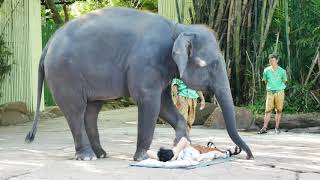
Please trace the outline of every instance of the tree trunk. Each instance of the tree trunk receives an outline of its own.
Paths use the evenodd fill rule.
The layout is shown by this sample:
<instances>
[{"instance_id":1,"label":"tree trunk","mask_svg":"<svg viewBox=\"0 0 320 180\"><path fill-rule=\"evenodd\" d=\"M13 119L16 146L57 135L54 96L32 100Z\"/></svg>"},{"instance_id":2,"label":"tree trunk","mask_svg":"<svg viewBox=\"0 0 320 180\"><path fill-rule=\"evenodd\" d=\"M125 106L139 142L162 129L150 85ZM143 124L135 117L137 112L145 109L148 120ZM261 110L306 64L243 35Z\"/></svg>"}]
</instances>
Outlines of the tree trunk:
<instances>
[{"instance_id":1,"label":"tree trunk","mask_svg":"<svg viewBox=\"0 0 320 180\"><path fill-rule=\"evenodd\" d=\"M60 15L55 6L55 4L54 0L45 0L46 3L50 10L51 10L52 16L53 19L56 24L61 25L64 23Z\"/></svg>"},{"instance_id":2,"label":"tree trunk","mask_svg":"<svg viewBox=\"0 0 320 180\"><path fill-rule=\"evenodd\" d=\"M288 7L288 1L286 0L283 2L285 3L284 7L285 11L285 28L286 34L287 50L287 55L288 67L287 69L289 70L288 74L288 78L290 81L291 77L291 68L290 51L290 47L289 30L289 24Z\"/></svg>"},{"instance_id":3,"label":"tree trunk","mask_svg":"<svg viewBox=\"0 0 320 180\"><path fill-rule=\"evenodd\" d=\"M264 30L262 36L262 38L260 38L260 45L258 53L259 58L260 57L265 44L266 39L269 31L269 27L270 27L273 16L273 14L275 10L278 3L278 0L274 0L272 5L271 3L269 6L269 10L267 18L267 20L265 28L263 28Z\"/></svg>"},{"instance_id":4,"label":"tree trunk","mask_svg":"<svg viewBox=\"0 0 320 180\"><path fill-rule=\"evenodd\" d=\"M218 33L218 29L221 23L222 18L224 13L224 6L225 0L220 0L219 5L219 6L215 22L214 28Z\"/></svg>"},{"instance_id":5,"label":"tree trunk","mask_svg":"<svg viewBox=\"0 0 320 180\"><path fill-rule=\"evenodd\" d=\"M228 23L227 34L226 56L226 61L227 69L228 71L228 66L230 63L230 43L231 45L230 41L231 31L233 24L233 2L235 1L231 0L231 1L229 9Z\"/></svg>"},{"instance_id":6,"label":"tree trunk","mask_svg":"<svg viewBox=\"0 0 320 180\"><path fill-rule=\"evenodd\" d=\"M175 0L176 11L178 22L178 23L182 23L181 18L180 14L181 16L180 11L178 0Z\"/></svg>"},{"instance_id":7,"label":"tree trunk","mask_svg":"<svg viewBox=\"0 0 320 180\"><path fill-rule=\"evenodd\" d=\"M64 13L65 19L65 23L69 21L69 17L68 8L66 3L64 3L63 6ZM61 2L65 2L65 0L61 0Z\"/></svg>"},{"instance_id":8,"label":"tree trunk","mask_svg":"<svg viewBox=\"0 0 320 180\"><path fill-rule=\"evenodd\" d=\"M238 104L241 101L240 98L240 58L241 58L240 51L240 37L241 19L241 1L237 0L235 0L235 5L234 12L236 20L235 23L235 27L233 43L234 47L235 71L236 72L235 74L236 94L236 98Z\"/></svg>"}]
</instances>

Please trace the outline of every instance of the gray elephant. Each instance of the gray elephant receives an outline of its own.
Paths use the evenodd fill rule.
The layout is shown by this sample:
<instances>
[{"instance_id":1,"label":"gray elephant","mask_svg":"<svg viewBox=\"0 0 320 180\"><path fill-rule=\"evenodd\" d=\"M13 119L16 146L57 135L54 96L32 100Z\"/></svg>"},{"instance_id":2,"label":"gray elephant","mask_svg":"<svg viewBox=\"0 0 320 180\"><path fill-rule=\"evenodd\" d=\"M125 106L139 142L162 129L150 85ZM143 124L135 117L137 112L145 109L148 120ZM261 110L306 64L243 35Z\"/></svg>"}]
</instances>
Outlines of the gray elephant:
<instances>
[{"instance_id":1,"label":"gray elephant","mask_svg":"<svg viewBox=\"0 0 320 180\"><path fill-rule=\"evenodd\" d=\"M26 138L26 142L32 142L35 136L39 117L39 106L41 99L42 85L45 78L56 102L64 114L72 133L75 145L76 159L81 160L90 160L107 156L100 143L97 125L97 117L102 105L105 100L113 99L125 96L130 96L136 101L138 108L138 130L137 145L134 160L142 160L146 158L146 153L152 142L156 121L159 116L166 121L174 128L176 133L175 142L188 135L185 121L172 102L170 82L175 77L181 78L190 88L208 92L215 95L221 107L229 135L233 141L247 153L247 160L253 157L250 149L239 135L236 129L234 106L226 70L226 66L215 37L213 31L202 25L186 25L174 23L156 14L123 8L110 8L96 11L67 23L55 33L41 55L39 66L38 94L37 107L32 128Z\"/></svg>"}]
</instances>

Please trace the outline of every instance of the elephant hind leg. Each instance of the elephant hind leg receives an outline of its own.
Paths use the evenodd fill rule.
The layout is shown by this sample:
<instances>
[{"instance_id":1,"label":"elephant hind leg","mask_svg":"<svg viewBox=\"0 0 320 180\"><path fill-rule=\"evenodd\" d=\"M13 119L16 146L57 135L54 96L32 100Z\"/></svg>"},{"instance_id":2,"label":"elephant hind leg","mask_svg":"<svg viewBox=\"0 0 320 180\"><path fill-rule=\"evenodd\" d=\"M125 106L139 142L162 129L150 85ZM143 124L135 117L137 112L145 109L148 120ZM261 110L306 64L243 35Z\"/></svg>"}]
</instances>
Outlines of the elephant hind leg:
<instances>
[{"instance_id":1,"label":"elephant hind leg","mask_svg":"<svg viewBox=\"0 0 320 180\"><path fill-rule=\"evenodd\" d=\"M98 115L100 111L103 104L103 101L96 101L92 102L88 102L87 105L85 115L85 119L84 117L85 122L85 126L88 137L92 148L94 152L98 158L106 158L107 156L107 154L101 146L100 141L98 129L97 125L97 121Z\"/></svg>"},{"instance_id":2,"label":"elephant hind leg","mask_svg":"<svg viewBox=\"0 0 320 180\"><path fill-rule=\"evenodd\" d=\"M95 160L96 156L91 147L85 128L85 124L84 119L86 107L87 106L86 101L84 101L82 96L80 95L76 95L77 93L75 92L71 95L67 96L63 95L63 93L55 91L53 91L56 103L57 103L61 110L64 114L66 118L74 139L75 147L76 152L75 157L77 160Z\"/></svg>"}]
</instances>

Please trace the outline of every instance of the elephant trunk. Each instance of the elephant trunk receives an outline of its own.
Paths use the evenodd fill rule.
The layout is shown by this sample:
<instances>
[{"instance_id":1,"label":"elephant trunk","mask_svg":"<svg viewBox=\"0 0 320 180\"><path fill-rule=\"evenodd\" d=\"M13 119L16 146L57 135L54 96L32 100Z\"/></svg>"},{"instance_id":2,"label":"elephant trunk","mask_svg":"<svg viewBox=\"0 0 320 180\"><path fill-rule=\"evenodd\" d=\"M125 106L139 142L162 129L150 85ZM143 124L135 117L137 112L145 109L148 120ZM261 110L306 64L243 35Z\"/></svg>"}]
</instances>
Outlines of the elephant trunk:
<instances>
[{"instance_id":1,"label":"elephant trunk","mask_svg":"<svg viewBox=\"0 0 320 180\"><path fill-rule=\"evenodd\" d=\"M253 159L253 156L251 151L247 144L242 140L237 131L236 124L235 111L232 97L230 88L228 87L226 88L216 88L214 92L216 96L218 102L221 108L225 122L226 128L229 135L233 142L247 153L247 155L246 159Z\"/></svg>"}]
</instances>

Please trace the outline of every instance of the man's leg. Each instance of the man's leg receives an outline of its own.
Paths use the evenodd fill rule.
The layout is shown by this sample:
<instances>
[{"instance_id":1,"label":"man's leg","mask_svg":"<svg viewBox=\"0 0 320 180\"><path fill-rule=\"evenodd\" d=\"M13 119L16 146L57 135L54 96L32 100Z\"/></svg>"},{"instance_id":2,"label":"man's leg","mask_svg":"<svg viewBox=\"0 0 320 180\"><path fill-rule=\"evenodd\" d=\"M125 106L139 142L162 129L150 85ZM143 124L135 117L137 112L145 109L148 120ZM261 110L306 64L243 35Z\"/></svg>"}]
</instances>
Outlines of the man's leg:
<instances>
[{"instance_id":1,"label":"man's leg","mask_svg":"<svg viewBox=\"0 0 320 180\"><path fill-rule=\"evenodd\" d=\"M276 115L276 119L275 117L276 123L275 128L279 128L280 123L281 119L282 113L277 112Z\"/></svg>"},{"instance_id":2,"label":"man's leg","mask_svg":"<svg viewBox=\"0 0 320 180\"><path fill-rule=\"evenodd\" d=\"M193 124L195 120L195 114L197 102L197 99L193 99L189 98L188 101L188 118L187 123L189 128L190 128L189 130L191 130L191 128Z\"/></svg>"},{"instance_id":3,"label":"man's leg","mask_svg":"<svg viewBox=\"0 0 320 180\"><path fill-rule=\"evenodd\" d=\"M268 123L269 123L272 111L274 108L274 96L271 92L267 92L266 103L265 113L264 120L264 124L260 131L257 133L262 134L267 133L267 131Z\"/></svg>"},{"instance_id":4,"label":"man's leg","mask_svg":"<svg viewBox=\"0 0 320 180\"><path fill-rule=\"evenodd\" d=\"M188 118L188 99L185 97L180 97L180 101L181 103L180 107L177 108L182 116L183 116L186 122L187 122ZM188 130L190 130L189 124L188 126Z\"/></svg>"},{"instance_id":5,"label":"man's leg","mask_svg":"<svg viewBox=\"0 0 320 180\"><path fill-rule=\"evenodd\" d=\"M271 116L271 112L266 112L264 118L264 123L263 128L267 128L268 126L268 124L270 120Z\"/></svg>"},{"instance_id":6,"label":"man's leg","mask_svg":"<svg viewBox=\"0 0 320 180\"><path fill-rule=\"evenodd\" d=\"M280 133L280 123L282 115L284 100L284 91L279 91L281 92L276 93L275 97L275 101L276 115L276 119L275 117L276 122L275 129L276 133Z\"/></svg>"}]
</instances>

